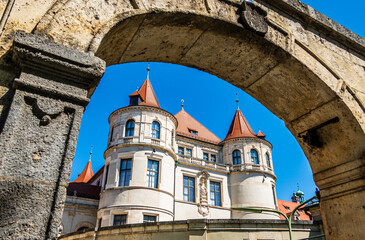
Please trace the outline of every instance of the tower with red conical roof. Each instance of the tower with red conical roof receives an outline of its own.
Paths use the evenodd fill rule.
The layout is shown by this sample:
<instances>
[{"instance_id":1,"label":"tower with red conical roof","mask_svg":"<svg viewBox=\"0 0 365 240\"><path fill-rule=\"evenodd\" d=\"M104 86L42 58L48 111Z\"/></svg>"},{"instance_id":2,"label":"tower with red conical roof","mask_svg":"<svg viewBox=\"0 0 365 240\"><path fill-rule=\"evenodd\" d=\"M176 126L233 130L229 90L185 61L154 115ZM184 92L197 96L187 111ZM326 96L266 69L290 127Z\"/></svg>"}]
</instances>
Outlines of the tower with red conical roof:
<instances>
[{"instance_id":1,"label":"tower with red conical roof","mask_svg":"<svg viewBox=\"0 0 365 240\"><path fill-rule=\"evenodd\" d=\"M231 166L231 172L229 176L230 180L231 198L232 208L239 207L247 207L266 208L276 210L277 206L275 185L276 177L273 170L271 156L272 146L265 138L266 136L260 130L256 135L239 108L237 99L237 108L225 139L222 141L224 154L223 158L226 164ZM255 219L259 218L274 219L280 219L277 213L259 213L232 210L232 218L247 219Z\"/></svg>"},{"instance_id":2,"label":"tower with red conical roof","mask_svg":"<svg viewBox=\"0 0 365 240\"><path fill-rule=\"evenodd\" d=\"M149 78L149 66L147 72L147 77L139 89L129 95L130 100L128 106L115 110L109 117L110 130L107 149L104 154L105 162L103 184L99 206L98 216L102 216L99 221L99 226L107 226L125 223L142 223L146 218L161 221L173 221L174 198L173 194L174 188L174 182L170 180L174 178L175 156L173 145L177 121L173 115L161 108Z\"/></svg>"}]
</instances>

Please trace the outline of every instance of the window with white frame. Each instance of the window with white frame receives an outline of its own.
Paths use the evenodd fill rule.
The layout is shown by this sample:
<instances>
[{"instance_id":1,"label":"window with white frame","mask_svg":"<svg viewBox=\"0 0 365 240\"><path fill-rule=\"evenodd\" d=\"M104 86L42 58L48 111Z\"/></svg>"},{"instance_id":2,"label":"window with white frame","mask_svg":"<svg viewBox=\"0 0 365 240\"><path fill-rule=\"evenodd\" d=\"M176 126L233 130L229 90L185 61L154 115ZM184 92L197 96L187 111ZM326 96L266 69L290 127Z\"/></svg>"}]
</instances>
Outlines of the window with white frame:
<instances>
[{"instance_id":1,"label":"window with white frame","mask_svg":"<svg viewBox=\"0 0 365 240\"><path fill-rule=\"evenodd\" d=\"M134 133L135 121L131 119L127 121L126 126L125 136L127 137L134 136Z\"/></svg>"},{"instance_id":2,"label":"window with white frame","mask_svg":"<svg viewBox=\"0 0 365 240\"><path fill-rule=\"evenodd\" d=\"M192 155L192 149L186 148L185 151L187 157L191 157Z\"/></svg>"},{"instance_id":3,"label":"window with white frame","mask_svg":"<svg viewBox=\"0 0 365 240\"><path fill-rule=\"evenodd\" d=\"M123 225L126 224L127 216L127 214L122 214L118 215L114 215L113 224L113 226Z\"/></svg>"},{"instance_id":4,"label":"window with white frame","mask_svg":"<svg viewBox=\"0 0 365 240\"><path fill-rule=\"evenodd\" d=\"M131 177L132 159L122 159L121 162L120 169L120 173L119 186L129 186L129 185L131 178Z\"/></svg>"},{"instance_id":5,"label":"window with white frame","mask_svg":"<svg viewBox=\"0 0 365 240\"><path fill-rule=\"evenodd\" d=\"M241 154L239 150L234 150L232 153L233 165L241 164Z\"/></svg>"},{"instance_id":6,"label":"window with white frame","mask_svg":"<svg viewBox=\"0 0 365 240\"><path fill-rule=\"evenodd\" d=\"M184 155L184 148L182 147L178 147L178 154L180 155Z\"/></svg>"},{"instance_id":7,"label":"window with white frame","mask_svg":"<svg viewBox=\"0 0 365 240\"><path fill-rule=\"evenodd\" d=\"M152 124L152 138L159 139L160 139L160 126L159 122L155 121Z\"/></svg>"},{"instance_id":8,"label":"window with white frame","mask_svg":"<svg viewBox=\"0 0 365 240\"><path fill-rule=\"evenodd\" d=\"M158 183L159 167L159 161L149 160L148 159L147 174L147 186L152 188L156 188L158 187Z\"/></svg>"},{"instance_id":9,"label":"window with white frame","mask_svg":"<svg viewBox=\"0 0 365 240\"><path fill-rule=\"evenodd\" d=\"M210 196L211 204L215 206L221 206L221 186L220 182L218 182L210 181Z\"/></svg>"},{"instance_id":10,"label":"window with white frame","mask_svg":"<svg viewBox=\"0 0 365 240\"><path fill-rule=\"evenodd\" d=\"M266 155L266 157L267 167L271 168L271 165L270 156L267 152Z\"/></svg>"},{"instance_id":11,"label":"window with white frame","mask_svg":"<svg viewBox=\"0 0 365 240\"><path fill-rule=\"evenodd\" d=\"M109 169L109 165L106 165L105 168L105 177L104 184L103 188L105 189L107 184L108 174Z\"/></svg>"},{"instance_id":12,"label":"window with white frame","mask_svg":"<svg viewBox=\"0 0 365 240\"><path fill-rule=\"evenodd\" d=\"M254 149L251 149L250 154L251 152L251 163L254 164L259 164L258 152Z\"/></svg>"},{"instance_id":13,"label":"window with white frame","mask_svg":"<svg viewBox=\"0 0 365 240\"><path fill-rule=\"evenodd\" d=\"M183 199L184 201L195 202L195 178L186 176L184 176L183 179Z\"/></svg>"},{"instance_id":14,"label":"window with white frame","mask_svg":"<svg viewBox=\"0 0 365 240\"><path fill-rule=\"evenodd\" d=\"M216 162L216 155L212 154L210 156L210 161L212 162Z\"/></svg>"},{"instance_id":15,"label":"window with white frame","mask_svg":"<svg viewBox=\"0 0 365 240\"><path fill-rule=\"evenodd\" d=\"M156 222L157 220L157 216L151 215L143 215L143 221L144 223L149 222Z\"/></svg>"},{"instance_id":16,"label":"window with white frame","mask_svg":"<svg viewBox=\"0 0 365 240\"><path fill-rule=\"evenodd\" d=\"M203 153L203 160L208 161L209 161L209 154L207 153Z\"/></svg>"},{"instance_id":17,"label":"window with white frame","mask_svg":"<svg viewBox=\"0 0 365 240\"><path fill-rule=\"evenodd\" d=\"M109 137L109 142L112 142L113 140L114 130L114 126L112 126L111 129Z\"/></svg>"}]
</instances>

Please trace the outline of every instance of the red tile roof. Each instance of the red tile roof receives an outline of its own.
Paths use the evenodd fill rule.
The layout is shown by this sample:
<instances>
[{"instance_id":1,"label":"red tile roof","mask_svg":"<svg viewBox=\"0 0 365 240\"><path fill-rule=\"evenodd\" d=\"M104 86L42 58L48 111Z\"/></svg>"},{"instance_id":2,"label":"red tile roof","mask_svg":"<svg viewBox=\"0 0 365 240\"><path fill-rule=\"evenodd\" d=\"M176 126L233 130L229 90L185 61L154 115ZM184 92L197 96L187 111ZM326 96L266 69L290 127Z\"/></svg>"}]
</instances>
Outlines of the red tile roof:
<instances>
[{"instance_id":1,"label":"red tile roof","mask_svg":"<svg viewBox=\"0 0 365 240\"><path fill-rule=\"evenodd\" d=\"M278 200L278 204L279 210L280 211L286 215L288 217L290 216L290 212L294 210L300 203L295 202L291 202L282 200ZM306 214L304 210L300 211L297 211L297 213L299 213L300 220L311 220L310 216L307 214ZM280 216L281 219L286 219L282 216ZM306 206L302 206L302 208L304 207ZM288 208L290 209L285 209Z\"/></svg>"},{"instance_id":2,"label":"red tile roof","mask_svg":"<svg viewBox=\"0 0 365 240\"><path fill-rule=\"evenodd\" d=\"M265 134L261 132L261 131L260 129L256 136L260 138L264 138L267 136Z\"/></svg>"},{"instance_id":3,"label":"red tile roof","mask_svg":"<svg viewBox=\"0 0 365 240\"><path fill-rule=\"evenodd\" d=\"M176 130L176 133L180 135L199 140L216 144L218 144L221 140L215 135L195 119L186 112L182 110L176 114L175 115L176 118L178 122L178 126ZM197 132L197 135L194 135L190 132L193 131Z\"/></svg>"},{"instance_id":4,"label":"red tile roof","mask_svg":"<svg viewBox=\"0 0 365 240\"><path fill-rule=\"evenodd\" d=\"M81 182L85 183L89 181L93 176L94 175L93 172L91 164L91 161L88 161L88 162L82 173L78 176L79 177L72 182L76 183Z\"/></svg>"},{"instance_id":5,"label":"red tile roof","mask_svg":"<svg viewBox=\"0 0 365 240\"><path fill-rule=\"evenodd\" d=\"M150 106L158 108L160 108L160 106L154 91L151 83L149 79L147 78L142 85L138 91L136 91L130 95L128 96L139 96L142 100L142 102L138 105L146 106Z\"/></svg>"},{"instance_id":6,"label":"red tile roof","mask_svg":"<svg viewBox=\"0 0 365 240\"><path fill-rule=\"evenodd\" d=\"M99 199L100 197L101 186L96 186L85 183L81 183L71 182L67 188L67 195L70 196L74 196L87 198L94 199Z\"/></svg>"},{"instance_id":7,"label":"red tile roof","mask_svg":"<svg viewBox=\"0 0 365 240\"><path fill-rule=\"evenodd\" d=\"M245 118L242 113L238 108L231 123L231 124L228 132L224 141L227 140L235 138L246 137L257 137L255 133L253 131Z\"/></svg>"}]
</instances>

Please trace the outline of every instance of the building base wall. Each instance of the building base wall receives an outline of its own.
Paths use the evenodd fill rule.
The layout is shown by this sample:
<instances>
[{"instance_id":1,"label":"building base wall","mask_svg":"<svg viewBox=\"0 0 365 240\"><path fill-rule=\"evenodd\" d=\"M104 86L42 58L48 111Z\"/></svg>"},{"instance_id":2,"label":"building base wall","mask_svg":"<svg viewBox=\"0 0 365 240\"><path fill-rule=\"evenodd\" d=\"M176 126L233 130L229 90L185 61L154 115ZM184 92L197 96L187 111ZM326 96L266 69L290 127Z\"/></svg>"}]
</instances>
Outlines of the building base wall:
<instances>
[{"instance_id":1,"label":"building base wall","mask_svg":"<svg viewBox=\"0 0 365 240\"><path fill-rule=\"evenodd\" d=\"M215 220L198 219L194 220L167 222L152 223L136 224L132 224L121 226L101 228L99 231L90 231L81 233L67 234L58 239L65 240L72 240L83 239L92 240L96 239L101 240L125 239L144 240L150 239L179 240L222 240L220 239L241 240L271 239L280 240L289 239L288 224L283 220L227 220L223 219ZM311 237L324 235L320 225L309 221L294 221L292 225L292 235L293 239L303 239ZM324 239L324 237L319 237L318 239Z\"/></svg>"}]
</instances>

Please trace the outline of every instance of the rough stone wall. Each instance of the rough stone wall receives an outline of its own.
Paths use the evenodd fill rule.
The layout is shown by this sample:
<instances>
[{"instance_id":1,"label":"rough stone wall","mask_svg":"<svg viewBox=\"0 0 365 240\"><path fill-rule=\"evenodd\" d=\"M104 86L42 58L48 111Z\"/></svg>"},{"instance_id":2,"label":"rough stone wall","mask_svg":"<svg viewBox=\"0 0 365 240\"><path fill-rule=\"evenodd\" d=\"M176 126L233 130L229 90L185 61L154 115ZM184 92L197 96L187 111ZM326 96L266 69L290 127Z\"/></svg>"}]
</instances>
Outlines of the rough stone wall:
<instances>
[{"instance_id":1,"label":"rough stone wall","mask_svg":"<svg viewBox=\"0 0 365 240\"><path fill-rule=\"evenodd\" d=\"M75 151L79 127L84 107L88 100L88 91L95 79L99 80L104 70L104 64L101 60L83 53L58 45L52 42L24 32L18 32L15 39L13 52L14 58L19 64L21 71L20 77L14 80L15 92L3 130L0 140L0 219L0 239L54 239L58 234L66 193L66 188L69 181L73 156Z\"/></svg>"}]
</instances>

